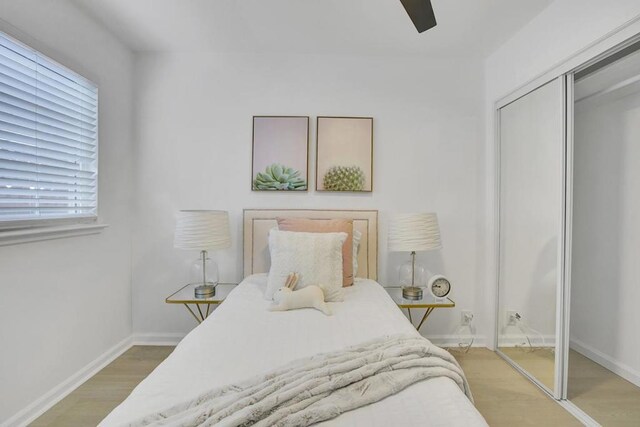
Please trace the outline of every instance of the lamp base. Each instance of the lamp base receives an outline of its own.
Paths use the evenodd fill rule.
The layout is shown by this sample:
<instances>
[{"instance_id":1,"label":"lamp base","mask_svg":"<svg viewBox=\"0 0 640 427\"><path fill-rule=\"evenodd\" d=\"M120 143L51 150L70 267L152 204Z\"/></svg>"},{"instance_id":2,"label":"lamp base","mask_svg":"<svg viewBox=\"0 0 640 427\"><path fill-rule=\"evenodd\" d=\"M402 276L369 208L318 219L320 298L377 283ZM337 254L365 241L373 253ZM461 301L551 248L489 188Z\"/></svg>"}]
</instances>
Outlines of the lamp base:
<instances>
[{"instance_id":1,"label":"lamp base","mask_svg":"<svg viewBox=\"0 0 640 427\"><path fill-rule=\"evenodd\" d=\"M419 300L423 298L423 291L421 288L413 286L408 286L410 287L403 287L402 290L402 295L404 299L415 300Z\"/></svg>"},{"instance_id":2,"label":"lamp base","mask_svg":"<svg viewBox=\"0 0 640 427\"><path fill-rule=\"evenodd\" d=\"M195 297L196 298L200 299L204 299L209 298L215 296L215 285L211 285L208 284L204 285L200 285L196 286L194 291Z\"/></svg>"}]
</instances>

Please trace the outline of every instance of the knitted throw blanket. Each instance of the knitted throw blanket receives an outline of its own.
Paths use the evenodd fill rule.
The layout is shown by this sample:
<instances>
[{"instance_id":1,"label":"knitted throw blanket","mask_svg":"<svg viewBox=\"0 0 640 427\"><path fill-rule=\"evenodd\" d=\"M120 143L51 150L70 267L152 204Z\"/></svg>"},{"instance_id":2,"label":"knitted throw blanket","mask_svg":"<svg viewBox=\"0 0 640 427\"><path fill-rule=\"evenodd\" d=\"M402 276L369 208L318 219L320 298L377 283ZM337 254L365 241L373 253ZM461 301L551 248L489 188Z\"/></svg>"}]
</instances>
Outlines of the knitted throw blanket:
<instances>
[{"instance_id":1,"label":"knitted throw blanket","mask_svg":"<svg viewBox=\"0 0 640 427\"><path fill-rule=\"evenodd\" d=\"M447 377L455 381L462 391L472 400L472 396L464 374L452 355L421 337L396 335L381 338L335 352L321 354L295 361L263 375L241 382L214 389L165 410L147 416L129 425L134 426L286 426L306 426L336 417L342 413L373 403L392 395L419 381L437 377Z\"/></svg>"}]
</instances>

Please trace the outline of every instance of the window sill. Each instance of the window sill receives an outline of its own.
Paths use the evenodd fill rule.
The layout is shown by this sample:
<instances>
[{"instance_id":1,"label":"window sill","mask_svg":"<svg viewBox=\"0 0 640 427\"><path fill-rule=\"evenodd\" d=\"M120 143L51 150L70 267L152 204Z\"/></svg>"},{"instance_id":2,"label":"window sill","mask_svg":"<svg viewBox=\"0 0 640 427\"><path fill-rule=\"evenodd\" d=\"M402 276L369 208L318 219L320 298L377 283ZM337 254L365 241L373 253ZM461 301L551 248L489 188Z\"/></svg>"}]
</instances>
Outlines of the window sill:
<instances>
[{"instance_id":1,"label":"window sill","mask_svg":"<svg viewBox=\"0 0 640 427\"><path fill-rule=\"evenodd\" d=\"M0 231L0 246L6 246L32 242L43 241L64 238L97 234L107 227L109 224L76 224L74 225L48 227L44 227L16 230Z\"/></svg>"}]
</instances>

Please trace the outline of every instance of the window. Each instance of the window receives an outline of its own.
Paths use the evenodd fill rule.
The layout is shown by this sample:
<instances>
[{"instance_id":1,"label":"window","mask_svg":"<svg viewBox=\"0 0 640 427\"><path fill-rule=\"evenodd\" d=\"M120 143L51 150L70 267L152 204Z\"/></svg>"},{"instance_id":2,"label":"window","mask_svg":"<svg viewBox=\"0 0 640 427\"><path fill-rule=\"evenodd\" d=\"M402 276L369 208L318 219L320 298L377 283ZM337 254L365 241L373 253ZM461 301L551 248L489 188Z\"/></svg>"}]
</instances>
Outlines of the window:
<instances>
[{"instance_id":1,"label":"window","mask_svg":"<svg viewBox=\"0 0 640 427\"><path fill-rule=\"evenodd\" d=\"M0 228L22 225L35 224L37 220L51 220L93 218L97 217L98 93L96 85L52 60L5 35L0 32Z\"/></svg>"}]
</instances>

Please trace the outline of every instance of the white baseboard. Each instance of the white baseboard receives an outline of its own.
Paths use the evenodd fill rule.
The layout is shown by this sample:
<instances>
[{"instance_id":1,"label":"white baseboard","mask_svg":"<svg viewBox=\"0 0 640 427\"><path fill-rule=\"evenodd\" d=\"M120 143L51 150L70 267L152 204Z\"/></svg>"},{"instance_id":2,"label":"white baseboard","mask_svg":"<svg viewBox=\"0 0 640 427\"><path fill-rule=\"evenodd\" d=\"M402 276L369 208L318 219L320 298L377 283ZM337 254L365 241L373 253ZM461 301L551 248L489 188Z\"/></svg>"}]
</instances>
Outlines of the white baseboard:
<instances>
[{"instance_id":1,"label":"white baseboard","mask_svg":"<svg viewBox=\"0 0 640 427\"><path fill-rule=\"evenodd\" d=\"M614 358L576 339L572 339L570 342L570 348L601 365L616 374L639 387L640 387L640 372L627 365L615 360Z\"/></svg>"},{"instance_id":2,"label":"white baseboard","mask_svg":"<svg viewBox=\"0 0 640 427\"><path fill-rule=\"evenodd\" d=\"M508 335L499 335L499 347L513 347L527 345L526 337L522 334L510 334ZM545 335L541 337L540 335L530 335L529 338L532 346L537 348L544 347L555 347L555 335Z\"/></svg>"},{"instance_id":3,"label":"white baseboard","mask_svg":"<svg viewBox=\"0 0 640 427\"><path fill-rule=\"evenodd\" d=\"M132 335L132 345L153 346L153 345L162 346L176 346L186 335L186 333L141 333ZM460 341L460 337L456 335L423 335L435 344L442 347L457 347ZM473 347L486 347L486 337L479 335L474 337Z\"/></svg>"},{"instance_id":4,"label":"white baseboard","mask_svg":"<svg viewBox=\"0 0 640 427\"><path fill-rule=\"evenodd\" d=\"M109 349L97 358L82 368L70 377L50 390L7 420L0 424L0 427L19 427L26 426L52 407L57 403L122 354L132 346L132 337L129 336Z\"/></svg>"},{"instance_id":5,"label":"white baseboard","mask_svg":"<svg viewBox=\"0 0 640 427\"><path fill-rule=\"evenodd\" d=\"M132 335L132 345L151 346L174 346L178 344L186 335L186 333L139 333Z\"/></svg>"},{"instance_id":6,"label":"white baseboard","mask_svg":"<svg viewBox=\"0 0 640 427\"><path fill-rule=\"evenodd\" d=\"M461 340L459 335L431 335L421 334L428 339L434 344L440 347L447 347L445 348L453 347L458 348ZM486 337L482 335L475 335L473 342L472 347L486 347Z\"/></svg>"},{"instance_id":7,"label":"white baseboard","mask_svg":"<svg viewBox=\"0 0 640 427\"><path fill-rule=\"evenodd\" d=\"M134 334L133 337L132 345L153 346L153 345L162 346L176 346L186 335L186 333L142 333L138 334ZM460 337L456 335L423 335L435 344L441 347L457 347L460 341ZM486 347L486 337L478 335L474 337L473 347Z\"/></svg>"}]
</instances>

